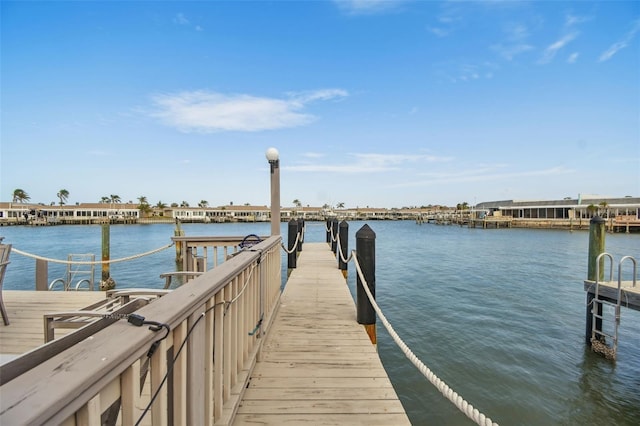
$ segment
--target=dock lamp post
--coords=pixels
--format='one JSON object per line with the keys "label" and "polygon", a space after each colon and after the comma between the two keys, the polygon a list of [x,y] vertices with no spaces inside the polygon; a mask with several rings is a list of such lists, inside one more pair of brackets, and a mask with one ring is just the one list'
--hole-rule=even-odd
{"label": "dock lamp post", "polygon": [[280,181],[279,158],[279,151],[275,148],[272,147],[266,150],[266,157],[270,165],[270,172],[271,180],[270,178],[271,194],[271,235],[280,235]]}

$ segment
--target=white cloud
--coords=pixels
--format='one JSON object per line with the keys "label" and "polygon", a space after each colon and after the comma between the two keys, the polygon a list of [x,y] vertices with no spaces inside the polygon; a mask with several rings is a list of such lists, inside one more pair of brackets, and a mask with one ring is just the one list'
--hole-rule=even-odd
{"label": "white cloud", "polygon": [[351,161],[345,164],[337,164],[334,162],[330,164],[313,164],[309,163],[283,167],[286,171],[303,172],[318,172],[341,173],[351,174],[384,172],[401,170],[406,168],[408,164],[418,164],[453,161],[453,158],[419,154],[415,155],[395,154],[353,153],[348,155]]}
{"label": "white cloud", "polygon": [[406,0],[396,0],[392,1],[388,0],[333,0],[340,10],[347,14],[356,15],[361,15],[382,13],[387,11],[396,9],[406,2]]}
{"label": "white cloud", "polygon": [[509,180],[521,178],[541,176],[559,176],[574,173],[574,170],[569,169],[562,167],[555,167],[546,169],[526,171],[506,172],[500,170],[507,166],[499,165],[495,166],[481,166],[477,168],[460,171],[448,172],[431,172],[422,174],[427,180],[415,180],[401,184],[395,185],[395,187],[417,187],[438,184],[459,183],[482,182],[508,179]]}
{"label": "white cloud", "polygon": [[593,18],[586,16],[579,16],[568,14],[566,17],[565,22],[565,26],[568,27],[586,22],[590,21]]}
{"label": "white cloud", "polygon": [[183,13],[178,13],[174,19],[174,23],[178,24],[179,25],[188,25],[190,22]]}
{"label": "white cloud", "polygon": [[516,56],[534,48],[527,42],[530,34],[528,29],[525,25],[518,23],[509,23],[503,28],[506,38],[504,42],[498,43],[491,46],[491,49],[495,51],[504,58],[510,61]]}
{"label": "white cloud", "polygon": [[568,57],[567,62],[571,64],[575,63],[577,60],[579,56],[579,54],[578,52],[574,52]]}
{"label": "white cloud", "polygon": [[545,64],[551,62],[559,50],[560,50],[577,37],[578,33],[574,32],[566,35],[561,38],[547,47],[544,52],[542,57],[539,62],[540,63]]}
{"label": "white cloud", "polygon": [[462,82],[470,82],[485,79],[490,79],[494,77],[494,72],[500,68],[495,63],[487,62],[480,64],[470,64],[452,63],[438,64],[437,67],[438,68],[437,73],[453,83]]}
{"label": "white cloud", "polygon": [[599,62],[603,62],[608,60],[612,58],[617,52],[624,48],[628,46],[640,29],[640,18],[634,22],[630,31],[619,41],[610,46],[605,52],[603,52],[599,58]]}
{"label": "white cloud", "polygon": [[346,91],[339,89],[328,89],[294,94],[290,94],[288,98],[283,99],[259,97],[245,94],[233,95],[227,95],[215,92],[201,91],[182,92],[173,94],[156,95],[152,98],[155,110],[149,115],[160,119],[166,124],[185,132],[195,132],[208,133],[224,131],[245,131],[249,132],[301,126],[314,121],[316,117],[302,111],[309,103],[320,100],[324,101],[349,96]]}

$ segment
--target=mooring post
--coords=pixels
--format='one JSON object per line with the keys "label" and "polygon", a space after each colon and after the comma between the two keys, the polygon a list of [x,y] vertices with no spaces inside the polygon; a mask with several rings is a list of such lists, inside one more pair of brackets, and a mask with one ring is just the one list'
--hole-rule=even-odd
{"label": "mooring post", "polygon": [[[605,237],[606,233],[605,224],[605,220],[596,215],[590,220],[589,237],[588,268],[588,273],[587,280],[595,282],[603,279],[604,275],[604,259],[600,259],[599,272],[599,276],[596,275],[597,263],[597,258],[600,254],[605,252]],[[592,305],[595,294],[589,291],[587,293],[586,318],[586,324],[585,339],[587,344],[591,346],[591,339],[593,324]],[[602,322],[601,318],[596,318],[596,322],[595,326],[596,330],[602,331]],[[597,309],[597,314],[602,317],[602,304],[598,304]]]}
{"label": "mooring post", "polygon": [[326,222],[326,243],[331,244],[331,226],[332,222],[331,219],[327,219]]}
{"label": "mooring post", "polygon": [[338,220],[333,218],[331,228],[332,232],[331,241],[331,249],[333,253],[336,253],[337,247],[337,243],[338,227]]}
{"label": "mooring post", "polygon": [[[297,265],[297,253],[298,251],[295,245],[298,234],[298,221],[295,219],[291,219],[288,223],[288,244],[287,248],[288,252],[288,272],[290,273],[292,269],[295,269]],[[300,244],[299,240],[297,244]]]}
{"label": "mooring post", "polygon": [[[182,265],[182,258],[183,260],[182,251],[182,242],[180,242],[175,245],[176,256],[175,260],[177,265]],[[178,237],[183,236],[184,236],[184,231],[181,227],[181,223],[179,219],[177,218],[176,217],[175,223],[174,236]]]}
{"label": "mooring post", "polygon": [[298,252],[302,251],[302,248],[304,240],[304,219],[300,218],[297,221],[297,229],[300,236],[297,250]]}
{"label": "mooring post", "polygon": [[48,261],[41,259],[36,259],[36,269],[35,273],[36,287],[36,291],[48,291]]}
{"label": "mooring post", "polygon": [[104,291],[110,290],[115,288],[116,284],[114,280],[110,276],[110,263],[107,262],[110,260],[110,225],[108,220],[105,220],[102,224],[102,272],[101,276],[100,289]]}
{"label": "mooring post", "polygon": [[[376,234],[366,223],[356,234],[356,252],[359,265],[369,290],[375,301],[375,242]],[[357,320],[359,324],[363,324],[368,335],[372,343],[376,344],[377,340],[376,333],[376,316],[374,308],[370,302],[364,289],[362,280],[359,274],[357,276]]]}
{"label": "mooring post", "polygon": [[347,259],[348,247],[348,228],[349,226],[346,220],[343,220],[339,226],[339,238],[340,244],[338,250],[338,266],[342,273],[345,278],[347,278],[348,271],[347,264],[343,259]]}

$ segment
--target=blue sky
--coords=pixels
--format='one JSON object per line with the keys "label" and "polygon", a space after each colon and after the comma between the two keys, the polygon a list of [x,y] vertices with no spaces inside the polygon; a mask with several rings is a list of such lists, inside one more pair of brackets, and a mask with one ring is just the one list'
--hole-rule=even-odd
{"label": "blue sky", "polygon": [[33,202],[56,203],[59,189],[69,190],[68,203],[97,201],[115,193],[125,202],[145,195],[151,204],[207,200],[211,206],[237,204],[269,205],[269,170],[264,151],[273,146],[280,150],[282,205],[291,206],[294,199],[311,206],[342,203],[347,207],[395,207],[518,199],[544,200],[589,194],[609,196],[640,196],[640,2],[482,1],[233,1],[1,2],[1,101],[0,200],[9,202],[15,188],[26,190]]}

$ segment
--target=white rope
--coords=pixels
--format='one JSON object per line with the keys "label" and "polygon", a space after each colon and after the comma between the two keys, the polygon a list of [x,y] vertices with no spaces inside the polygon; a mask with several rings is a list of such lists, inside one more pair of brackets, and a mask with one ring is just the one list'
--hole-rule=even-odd
{"label": "white rope", "polygon": [[352,251],[347,259],[345,259],[342,253],[341,246],[342,248],[342,244],[341,242],[339,233],[338,232],[337,241],[337,252],[339,253],[340,259],[344,262],[342,263],[348,264],[349,262],[352,258],[355,251]]}
{"label": "white rope", "polygon": [[84,265],[103,264],[108,264],[121,262],[128,261],[136,259],[156,253],[169,248],[175,244],[173,243],[167,245],[151,251],[123,258],[116,259],[103,261],[75,261],[63,260],[48,258],[28,253],[12,247],[12,252],[28,257],[38,260],[42,260],[53,263],[66,264]]}
{"label": "white rope", "polygon": [[395,331],[382,312],[372,296],[357,260],[357,255],[354,256],[355,250],[354,250],[351,257],[353,258],[356,269],[368,298],[381,321],[395,342],[407,357],[413,364],[440,392],[444,396],[469,418],[477,424],[481,426],[499,426],[494,422],[476,409],[438,377],[423,363],[418,358],[402,340]]}
{"label": "white rope", "polygon": [[295,252],[297,249],[298,243],[300,239],[300,233],[297,233],[296,235],[296,239],[292,249],[290,250],[288,250],[284,244],[285,243],[281,243],[281,245],[283,249],[287,254],[291,254]]}

